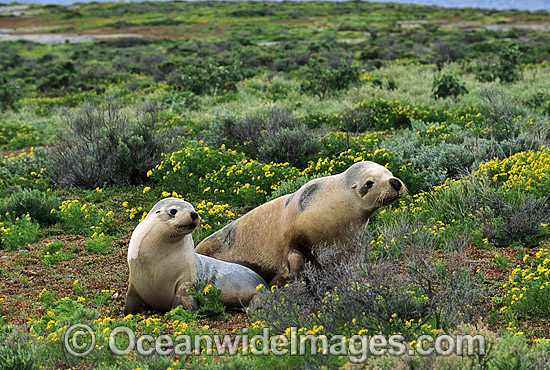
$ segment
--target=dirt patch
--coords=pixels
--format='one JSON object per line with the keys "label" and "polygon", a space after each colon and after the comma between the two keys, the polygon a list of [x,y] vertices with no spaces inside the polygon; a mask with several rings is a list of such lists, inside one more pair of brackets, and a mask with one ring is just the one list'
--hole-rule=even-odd
{"label": "dirt patch", "polygon": [[437,21],[421,20],[415,21],[403,21],[398,23],[404,28],[413,28],[422,25],[430,24],[437,25],[444,28],[464,29],[473,30],[488,30],[505,32],[514,29],[522,29],[540,31],[550,31],[550,21],[541,21],[525,23],[518,23],[512,22],[504,24],[472,22],[444,22],[440,20]]}
{"label": "dirt patch", "polygon": [[19,17],[25,15],[34,15],[43,12],[43,9],[33,9],[29,10],[29,5],[13,5],[11,6],[0,6],[0,15],[5,16],[10,16]]}
{"label": "dirt patch", "polygon": [[0,41],[12,41],[23,40],[46,44],[60,44],[68,42],[73,43],[78,43],[100,41],[131,37],[134,38],[143,38],[143,35],[139,34],[126,33],[112,34],[83,35],[75,34],[49,33],[16,34],[6,33],[0,33]]}

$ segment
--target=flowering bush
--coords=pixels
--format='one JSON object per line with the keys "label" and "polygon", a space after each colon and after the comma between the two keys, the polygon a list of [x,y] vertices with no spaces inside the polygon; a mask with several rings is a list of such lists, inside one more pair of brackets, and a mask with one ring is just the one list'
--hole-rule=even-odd
{"label": "flowering bush", "polygon": [[38,131],[33,126],[23,123],[8,123],[0,121],[0,147],[5,147],[9,149],[17,149],[28,146],[33,146],[41,143],[42,142]]}
{"label": "flowering bush", "polygon": [[45,253],[43,257],[43,261],[46,266],[53,266],[65,261],[71,260],[75,256],[69,251],[65,251],[63,243],[60,241],[55,241],[47,244],[45,249]]}
{"label": "flowering bush", "polygon": [[226,149],[224,145],[219,148],[212,148],[203,145],[202,141],[197,142],[189,141],[184,149],[168,154],[163,154],[161,162],[153,169],[147,173],[148,176],[159,183],[163,189],[170,191],[177,191],[184,194],[196,192],[199,187],[200,180],[207,174],[219,169],[223,166],[229,165],[245,159],[245,155],[234,150]]}
{"label": "flowering bush", "polygon": [[226,149],[224,145],[217,149],[210,148],[199,143],[190,142],[186,148],[164,156],[162,162],[149,172],[151,178],[158,181],[164,189],[174,190],[184,194],[195,193],[201,188],[204,197],[221,202],[230,201],[235,204],[244,205],[256,205],[262,203],[271,192],[284,180],[297,175],[298,171],[287,164],[265,164],[246,158],[245,155],[234,150]]}
{"label": "flowering bush", "polygon": [[93,233],[90,239],[86,240],[84,243],[86,250],[95,253],[104,254],[111,246],[114,238],[105,236],[103,232],[99,233],[95,232]]}
{"label": "flowering bush", "polygon": [[51,180],[44,176],[45,169],[40,167],[40,162],[37,154],[42,152],[31,147],[29,151],[24,150],[18,154],[11,153],[9,156],[3,156],[0,168],[0,188],[2,192],[7,188],[7,193],[11,195],[11,189],[16,187],[34,189],[45,191],[50,187]]}
{"label": "flowering bush", "polygon": [[188,295],[189,294],[197,300],[200,306],[197,312],[198,315],[204,314],[218,318],[224,318],[225,314],[224,308],[220,300],[222,293],[222,291],[216,287],[211,285],[212,284],[207,285],[201,281],[198,287],[193,287],[188,290]]}
{"label": "flowering bush", "polygon": [[58,210],[52,210],[52,212],[56,213],[59,219],[66,225],[70,232],[83,235],[90,236],[96,233],[109,233],[113,228],[113,217],[114,213],[111,211],[107,212],[93,204],[87,203],[82,203],[78,200],[67,200],[62,203]]}
{"label": "flowering bush", "polygon": [[3,216],[0,216],[0,247],[9,250],[16,250],[28,244],[35,242],[37,237],[40,232],[40,228],[39,224],[32,220],[28,214],[12,219],[8,213]]}
{"label": "flowering bush", "polygon": [[501,160],[495,159],[481,165],[475,175],[484,175],[493,182],[504,187],[506,191],[511,190],[530,193],[536,196],[547,196],[550,192],[550,150],[543,147],[538,151],[532,150],[518,153],[510,157]]}
{"label": "flowering bush", "polygon": [[533,258],[526,254],[522,260],[528,264],[522,268],[519,264],[510,274],[507,281],[502,287],[508,289],[502,298],[503,305],[500,309],[500,313],[508,310],[520,314],[528,314],[543,317],[547,317],[550,313],[550,296],[549,291],[550,279],[549,275],[550,271],[550,251],[546,248],[540,248]]}
{"label": "flowering bush", "polygon": [[379,98],[378,99],[364,100],[356,105],[354,109],[364,111],[370,113],[372,118],[369,126],[379,129],[385,129],[405,127],[410,126],[411,118],[418,119],[428,122],[445,122],[455,117],[451,112],[437,110],[431,107],[426,107],[416,106],[400,101],[389,101],[385,99]]}
{"label": "flowering bush", "polygon": [[221,201],[230,201],[235,204],[244,205],[257,205],[263,203],[271,192],[275,189],[284,181],[290,178],[295,178],[299,171],[286,163],[282,164],[274,164],[276,163],[265,164],[249,159],[245,159],[228,167],[222,167],[218,170],[206,175],[202,181],[203,187],[203,193],[210,199],[215,199]]}
{"label": "flowering bush", "polygon": [[229,204],[215,203],[204,200],[194,206],[197,212],[201,216],[200,229],[195,232],[195,236],[197,240],[201,240],[205,238],[223,227],[235,218],[236,216],[229,208]]}

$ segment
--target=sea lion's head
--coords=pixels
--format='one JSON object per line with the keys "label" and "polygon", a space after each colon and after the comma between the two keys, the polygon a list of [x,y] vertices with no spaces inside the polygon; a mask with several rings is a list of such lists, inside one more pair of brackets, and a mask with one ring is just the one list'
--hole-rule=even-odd
{"label": "sea lion's head", "polygon": [[156,232],[161,231],[166,234],[166,238],[175,238],[182,237],[192,232],[200,223],[200,217],[191,204],[181,199],[170,197],[162,200],[155,204],[144,221],[148,222],[152,221],[156,223]]}
{"label": "sea lion's head", "polygon": [[389,205],[395,202],[406,192],[406,188],[402,181],[394,176],[387,168],[376,163],[368,161],[356,162],[344,172],[344,178],[345,186],[349,188],[365,210],[372,212],[383,206]]}

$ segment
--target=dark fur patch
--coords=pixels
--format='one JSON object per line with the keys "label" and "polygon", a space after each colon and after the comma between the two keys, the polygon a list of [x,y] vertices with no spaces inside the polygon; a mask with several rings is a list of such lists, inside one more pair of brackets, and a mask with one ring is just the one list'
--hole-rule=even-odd
{"label": "dark fur patch", "polygon": [[294,249],[302,254],[306,261],[310,261],[317,267],[319,267],[316,259],[312,252],[312,245],[310,241],[306,236],[302,234],[298,234],[293,237],[290,242],[290,250]]}
{"label": "dark fur patch", "polygon": [[292,201],[295,195],[295,193],[292,194],[288,197],[287,198],[284,205],[286,209],[287,206],[288,208],[288,206]]}
{"label": "dark fur patch", "polygon": [[223,230],[223,234],[222,245],[224,250],[230,249],[234,246],[236,237],[237,227],[236,222],[234,222],[230,224]]}
{"label": "dark fur patch", "polygon": [[320,188],[319,184],[314,183],[306,187],[301,193],[298,200],[297,205],[299,211],[302,212],[306,209],[310,201],[312,200],[316,193]]}

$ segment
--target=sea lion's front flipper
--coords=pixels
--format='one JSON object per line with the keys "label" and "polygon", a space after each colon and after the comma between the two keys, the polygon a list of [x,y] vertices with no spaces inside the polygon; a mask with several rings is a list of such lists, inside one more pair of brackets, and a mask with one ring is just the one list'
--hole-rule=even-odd
{"label": "sea lion's front flipper", "polygon": [[149,310],[150,308],[143,300],[139,295],[131,283],[127,294],[125,307],[124,311],[125,315],[132,314],[143,313]]}
{"label": "sea lion's front flipper", "polygon": [[195,298],[188,294],[188,290],[192,287],[192,282],[187,282],[185,283],[179,283],[176,289],[175,299],[174,300],[171,308],[173,309],[180,305],[182,305],[184,309],[194,312],[198,309],[198,303]]}

